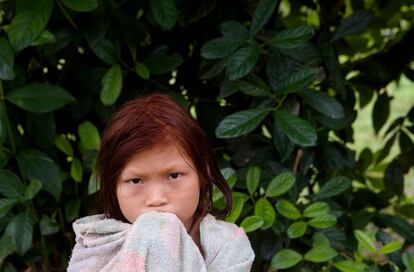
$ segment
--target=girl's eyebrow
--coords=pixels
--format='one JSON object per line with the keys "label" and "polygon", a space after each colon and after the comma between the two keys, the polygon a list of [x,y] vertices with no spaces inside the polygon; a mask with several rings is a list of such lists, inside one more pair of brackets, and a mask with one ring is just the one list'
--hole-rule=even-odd
{"label": "girl's eyebrow", "polygon": [[[169,165],[162,170],[161,171],[162,174],[166,174],[174,170],[181,169],[186,169],[190,167],[186,164],[180,163],[175,163],[170,165]],[[146,173],[142,173],[138,170],[133,168],[134,167],[129,167],[131,168],[126,168],[123,172],[123,176],[133,175],[134,176],[145,177],[147,176]],[[152,171],[151,173],[153,173]]]}

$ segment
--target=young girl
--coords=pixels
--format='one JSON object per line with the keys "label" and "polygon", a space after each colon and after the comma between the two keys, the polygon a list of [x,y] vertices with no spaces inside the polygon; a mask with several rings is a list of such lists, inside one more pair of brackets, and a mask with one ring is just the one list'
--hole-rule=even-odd
{"label": "young girl", "polygon": [[[250,243],[243,229],[234,224],[218,219],[227,216],[231,210],[231,189],[221,173],[205,135],[197,122],[190,116],[186,110],[168,96],[161,93],[153,93],[126,103],[110,120],[103,135],[101,146],[97,159],[97,177],[101,184],[100,193],[104,214],[92,215],[77,220],[72,224],[76,237],[76,243],[70,259],[68,271],[141,271],[153,272],[160,271],[193,272],[214,271],[249,272],[255,256]],[[222,193],[226,201],[225,210],[214,210],[212,203],[212,188],[214,183]]]}

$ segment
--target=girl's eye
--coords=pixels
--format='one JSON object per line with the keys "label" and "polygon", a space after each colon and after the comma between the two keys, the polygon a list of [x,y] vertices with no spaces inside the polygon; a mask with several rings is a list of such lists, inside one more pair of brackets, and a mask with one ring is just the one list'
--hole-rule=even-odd
{"label": "girl's eye", "polygon": [[180,176],[178,175],[182,175],[182,174],[178,172],[173,172],[175,173],[171,173],[170,176],[174,179],[176,179]]}
{"label": "girl's eye", "polygon": [[128,180],[128,183],[137,184],[141,181],[139,178],[135,178]]}

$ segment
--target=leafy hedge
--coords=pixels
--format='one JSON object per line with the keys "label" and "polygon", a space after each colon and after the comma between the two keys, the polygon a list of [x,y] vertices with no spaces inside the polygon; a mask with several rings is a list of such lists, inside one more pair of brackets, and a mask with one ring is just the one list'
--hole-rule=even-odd
{"label": "leafy hedge", "polygon": [[[3,271],[21,271],[29,267],[35,271],[64,271],[75,239],[70,224],[78,217],[97,212],[96,193],[99,189],[94,182],[95,157],[100,144],[100,134],[107,119],[120,104],[142,93],[163,90],[178,99],[202,125],[209,137],[225,176],[233,189],[234,206],[227,220],[241,225],[248,232],[257,256],[253,267],[254,271],[414,271],[414,228],[412,223],[414,202],[404,194],[404,176],[414,164],[414,108],[388,126],[383,127],[391,112],[390,103],[392,96],[386,85],[402,76],[414,80],[414,50],[413,5],[404,0],[359,1],[327,0],[263,0],[259,1],[171,0],[132,1],[128,0],[0,0],[0,7],[0,263]],[[375,103],[372,119],[375,131],[388,141],[380,150],[365,149],[358,153],[351,148],[357,106],[365,107],[371,100]],[[214,199],[216,207],[223,206],[223,197],[215,190]],[[401,152],[396,156],[389,156],[393,144],[399,144]]]}

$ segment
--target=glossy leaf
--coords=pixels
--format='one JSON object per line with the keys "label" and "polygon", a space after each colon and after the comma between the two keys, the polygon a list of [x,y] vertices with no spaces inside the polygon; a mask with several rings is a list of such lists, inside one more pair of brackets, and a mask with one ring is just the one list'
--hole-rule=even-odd
{"label": "glossy leaf", "polygon": [[269,228],[274,224],[276,217],[276,213],[272,205],[267,199],[263,197],[256,201],[255,206],[255,215],[260,216],[264,221],[263,226],[262,224],[261,229],[265,229]]}
{"label": "glossy leaf", "polygon": [[23,149],[17,156],[17,161],[21,172],[27,179],[31,180],[35,179],[40,181],[44,190],[48,192],[57,200],[59,199],[62,187],[62,183],[60,175],[60,167],[47,155],[37,150],[33,149]]}
{"label": "glossy leaf", "polygon": [[259,184],[260,180],[260,168],[257,166],[253,166],[248,169],[246,176],[246,184],[250,195],[254,195],[253,194],[256,190]]}
{"label": "glossy leaf", "polygon": [[302,259],[302,255],[295,251],[290,249],[283,249],[277,253],[272,259],[271,263],[271,267],[277,269],[286,269],[294,266],[299,263]]}
{"label": "glossy leaf", "polygon": [[39,180],[35,179],[32,179],[28,187],[26,189],[24,193],[24,198],[25,200],[29,200],[33,199],[36,195],[41,189],[42,188],[42,184]]}
{"label": "glossy leaf", "polygon": [[304,68],[287,76],[281,80],[276,91],[278,92],[276,93],[284,94],[296,92],[303,90],[305,88],[316,79],[316,76],[318,72],[318,70],[310,68]]}
{"label": "glossy leaf", "polygon": [[276,111],[276,123],[278,127],[282,130],[291,141],[297,144],[305,147],[308,146],[312,146],[316,145],[317,139],[317,134],[315,128],[307,121],[299,117],[298,117],[287,111],[280,109]]}
{"label": "glossy leaf", "polygon": [[285,217],[290,219],[295,220],[299,219],[301,217],[301,213],[300,212],[295,206],[295,205],[290,202],[286,200],[282,199],[277,202],[276,207],[280,214],[281,214]]}
{"label": "glossy leaf", "polygon": [[0,80],[11,80],[15,77],[14,68],[14,54],[13,49],[10,44],[6,38],[0,38],[0,53],[1,51],[0,58]]}
{"label": "glossy leaf", "polygon": [[227,57],[233,53],[237,48],[243,44],[243,43],[244,42],[239,39],[235,39],[231,37],[221,37],[209,41],[202,46],[201,51],[201,56],[206,59],[218,59],[222,58]]}
{"label": "glossy leaf", "polygon": [[364,10],[360,10],[356,11],[344,20],[337,29],[335,33],[332,38],[333,41],[340,39],[346,36],[359,33],[365,30],[371,22],[373,18],[373,14],[372,11]]}
{"label": "glossy leaf", "polygon": [[310,39],[314,34],[314,29],[308,26],[301,26],[292,28],[281,31],[276,32],[270,35],[269,39],[267,41],[270,47],[284,49],[289,49],[296,48],[302,45]]}
{"label": "glossy leaf", "polygon": [[268,186],[266,190],[266,197],[276,197],[281,195],[285,193],[291,189],[295,182],[295,177],[292,173],[288,172],[285,172],[278,175],[272,179]]}
{"label": "glossy leaf", "polygon": [[232,38],[233,39],[237,39],[241,41],[247,41],[248,37],[248,31],[246,27],[242,24],[236,21],[230,20],[231,21],[226,21],[220,24],[220,30],[224,37]]}
{"label": "glossy leaf", "polygon": [[386,244],[380,249],[379,253],[382,254],[388,254],[397,251],[397,250],[401,249],[402,245],[403,244],[399,241],[393,241]]}
{"label": "glossy leaf", "polygon": [[53,4],[53,0],[39,0],[31,8],[19,13],[15,16],[11,22],[9,31],[8,29],[9,40],[15,51],[19,51],[30,45],[35,40],[45,27],[51,15]]}
{"label": "glossy leaf", "polygon": [[331,227],[336,224],[337,220],[336,219],[333,215],[327,214],[323,215],[322,215],[312,218],[308,223],[309,225],[315,228],[322,229],[326,228]]}
{"label": "glossy leaf", "polygon": [[177,9],[174,0],[150,0],[150,4],[152,12],[156,21],[164,28],[167,29],[171,29],[175,24],[177,17]]}
{"label": "glossy leaf", "polygon": [[255,129],[266,117],[269,113],[271,109],[250,109],[234,113],[224,118],[219,124],[216,129],[215,133],[218,138],[232,138],[247,134]]}
{"label": "glossy leaf", "polygon": [[14,173],[10,171],[5,169],[1,169],[0,172],[0,193],[6,197],[8,198],[21,200],[24,197],[25,187],[23,183],[18,176]]}
{"label": "glossy leaf", "polygon": [[241,222],[240,227],[242,227],[245,231],[246,233],[255,231],[256,230],[260,228],[264,223],[264,221],[262,217],[258,216],[248,216]]}
{"label": "glossy leaf", "polygon": [[330,210],[330,208],[328,204],[324,202],[317,202],[313,203],[304,209],[303,216],[312,218],[320,216],[329,214]]}
{"label": "glossy leaf", "polygon": [[234,192],[233,195],[233,203],[232,210],[230,214],[226,219],[226,221],[233,223],[237,222],[236,221],[239,217],[243,209],[244,204],[247,199],[247,197],[240,193]]}
{"label": "glossy leaf", "polygon": [[373,240],[365,233],[363,231],[359,230],[355,230],[354,233],[355,236],[358,241],[360,246],[366,249],[367,249],[373,253],[376,253],[377,251],[376,247]]}
{"label": "glossy leaf", "polygon": [[89,121],[84,121],[86,122],[81,123],[78,128],[78,133],[80,137],[81,142],[84,148],[88,150],[99,150],[101,141],[99,133],[95,125]]}
{"label": "glossy leaf", "polygon": [[260,48],[256,45],[252,44],[250,45],[239,49],[228,58],[227,65],[226,73],[228,74],[230,80],[235,80],[243,77],[249,73],[252,70],[259,58]]}
{"label": "glossy leaf", "polygon": [[81,162],[76,158],[74,158],[71,164],[70,173],[71,177],[77,182],[81,182],[82,181],[83,173],[83,168]]}
{"label": "glossy leaf", "polygon": [[4,217],[19,201],[18,199],[12,198],[0,198],[0,219]]}
{"label": "glossy leaf", "polygon": [[316,196],[318,200],[319,199],[329,198],[340,194],[347,190],[350,186],[351,182],[348,178],[343,176],[338,176],[340,177],[335,177],[331,179],[322,186]]}
{"label": "glossy leaf", "polygon": [[332,248],[328,240],[324,235],[320,233],[315,233],[314,238],[313,246],[304,256],[305,260],[316,263],[326,262],[332,259],[338,255],[335,249]]}
{"label": "glossy leaf", "polygon": [[278,0],[261,0],[258,5],[253,16],[253,18],[250,27],[250,36],[253,36],[257,34],[263,27],[268,21],[273,13],[277,4]]}
{"label": "glossy leaf", "polygon": [[96,0],[61,0],[64,5],[70,9],[75,11],[82,12],[91,11],[97,8],[98,6],[98,1]]}
{"label": "glossy leaf", "polygon": [[344,260],[346,261],[341,261],[334,263],[334,266],[339,270],[343,272],[362,272],[366,271],[366,266],[364,263],[350,260]]}
{"label": "glossy leaf", "polygon": [[118,64],[113,66],[107,71],[101,82],[102,84],[102,88],[100,94],[100,98],[101,102],[105,105],[111,105],[116,102],[121,92],[123,83],[122,74],[122,72],[120,67]]}
{"label": "glossy leaf", "polygon": [[6,95],[6,99],[20,107],[24,109],[29,111],[38,113],[49,112],[60,108],[66,105],[75,101],[74,97],[73,97],[63,89],[59,86],[42,83],[32,83],[10,92]]}
{"label": "glossy leaf", "polygon": [[307,227],[308,224],[305,222],[295,222],[288,227],[287,232],[289,238],[293,239],[301,237],[306,233]]}
{"label": "glossy leaf", "polygon": [[28,209],[25,211],[20,213],[12,218],[7,227],[5,232],[11,236],[17,252],[22,255],[28,251],[30,247],[32,242],[33,228],[34,221]]}
{"label": "glossy leaf", "polygon": [[327,116],[335,119],[342,118],[344,114],[343,107],[337,100],[325,93],[320,91],[316,91],[308,90],[301,95],[309,106]]}

